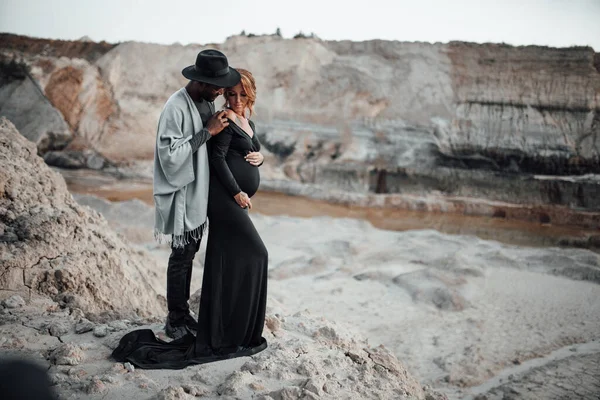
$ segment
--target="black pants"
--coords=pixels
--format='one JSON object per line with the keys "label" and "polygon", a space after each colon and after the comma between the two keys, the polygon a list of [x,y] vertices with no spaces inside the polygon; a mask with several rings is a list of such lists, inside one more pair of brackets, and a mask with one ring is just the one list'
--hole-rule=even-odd
{"label": "black pants", "polygon": [[189,306],[188,301],[190,297],[190,288],[193,265],[193,261],[197,252],[199,251],[202,235],[198,241],[191,239],[189,243],[182,248],[171,248],[171,254],[169,258],[167,273],[167,299],[169,314],[169,320],[173,325],[183,324],[184,317],[189,314]]}

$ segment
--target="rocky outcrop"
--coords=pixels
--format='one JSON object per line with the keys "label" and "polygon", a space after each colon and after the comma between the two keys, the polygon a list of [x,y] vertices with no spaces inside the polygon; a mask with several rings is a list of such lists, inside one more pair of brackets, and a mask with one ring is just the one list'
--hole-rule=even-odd
{"label": "rocky outcrop", "polygon": [[39,85],[29,74],[29,67],[24,63],[5,57],[0,57],[0,115],[8,118],[19,127],[22,135],[37,144],[39,150],[42,154],[49,150],[62,149],[72,140],[72,132],[61,113],[52,102],[48,99]]}
{"label": "rocky outcrop", "polygon": [[[276,36],[235,36],[220,44],[209,45],[226,52],[232,65],[251,69],[257,79],[259,99],[255,114],[260,136],[269,152],[269,167],[263,175],[265,179],[315,184],[356,193],[432,193],[536,205],[554,205],[587,210],[598,210],[598,189],[600,117],[600,76],[597,53],[589,47],[557,48],[452,42],[445,44],[395,42],[376,40],[361,42],[331,42],[312,38],[286,39]],[[185,46],[127,42],[105,49],[100,57],[91,57],[86,49],[80,58],[56,57],[53,52],[38,54],[24,46],[6,45],[0,51],[5,56],[22,57],[31,68],[31,74],[55,108],[60,111],[75,137],[64,152],[91,149],[105,161],[91,164],[103,168],[113,162],[121,165],[152,158],[156,125],[161,108],[170,94],[185,84],[180,68],[193,62],[198,51],[207,46],[195,45]],[[71,153],[48,156],[47,162],[70,166],[87,165]],[[30,38],[30,49],[38,49],[38,41]]]}
{"label": "rocky outcrop", "polygon": [[[7,117],[14,123],[22,134],[37,144],[39,154],[43,156],[48,164],[65,168],[91,168],[98,169],[108,165],[105,159],[93,146],[93,139],[101,134],[103,129],[111,129],[105,122],[115,109],[110,91],[106,89],[97,69],[87,59],[47,56],[42,54],[76,54],[80,46],[67,47],[67,42],[58,41],[64,45],[53,51],[38,52],[34,62],[22,58],[24,54],[17,52],[5,52],[1,57],[0,115]],[[36,48],[37,41],[32,41],[32,49]],[[9,40],[6,47],[11,48],[13,42]],[[95,52],[91,60],[100,56]]]}
{"label": "rocky outcrop", "polygon": [[78,205],[67,190],[63,178],[57,173],[49,169],[37,154],[35,144],[24,138],[7,119],[1,118],[0,123],[0,221],[0,297],[5,298],[17,294],[26,299],[41,297],[50,298],[64,307],[77,308],[91,314],[106,312],[122,314],[154,315],[163,312],[164,300],[148,282],[146,270],[147,264],[156,262],[144,253],[133,250],[125,241],[111,230],[102,216],[93,210]]}
{"label": "rocky outcrop", "polygon": [[467,156],[476,153],[495,163],[498,169],[549,175],[578,175],[598,172],[600,164],[600,75],[594,64],[596,53],[589,47],[553,48],[530,46],[516,48],[505,45],[478,45],[454,42],[450,44],[447,53],[452,61],[452,82],[458,105],[453,123],[448,129],[445,150],[456,156]]}

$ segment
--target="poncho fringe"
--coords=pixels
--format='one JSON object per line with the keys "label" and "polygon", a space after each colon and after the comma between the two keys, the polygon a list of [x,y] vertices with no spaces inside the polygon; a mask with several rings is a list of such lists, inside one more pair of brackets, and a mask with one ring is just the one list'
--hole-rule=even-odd
{"label": "poncho fringe", "polygon": [[171,244],[172,247],[177,248],[181,248],[190,243],[191,240],[197,241],[202,239],[202,237],[208,225],[208,221],[205,221],[202,225],[190,231],[186,231],[183,235],[179,235],[165,234],[159,230],[155,228],[154,231],[154,239],[160,244],[164,244],[166,243]]}

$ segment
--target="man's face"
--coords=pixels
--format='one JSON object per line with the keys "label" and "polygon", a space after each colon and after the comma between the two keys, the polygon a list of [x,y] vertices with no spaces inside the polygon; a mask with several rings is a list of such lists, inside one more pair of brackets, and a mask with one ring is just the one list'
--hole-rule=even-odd
{"label": "man's face", "polygon": [[204,83],[203,86],[200,91],[200,94],[203,99],[207,101],[212,102],[220,95],[223,95],[224,89],[210,84]]}

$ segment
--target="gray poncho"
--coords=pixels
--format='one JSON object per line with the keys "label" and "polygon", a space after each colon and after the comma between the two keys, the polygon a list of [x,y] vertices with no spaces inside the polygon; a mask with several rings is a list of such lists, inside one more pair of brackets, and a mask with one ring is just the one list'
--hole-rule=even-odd
{"label": "gray poncho", "polygon": [[196,240],[200,238],[206,222],[209,184],[209,169],[206,145],[202,144],[195,153],[189,143],[194,134],[203,128],[202,120],[196,106],[186,90],[182,88],[171,96],[165,104],[159,119],[154,160],[153,194],[155,206],[155,238],[160,241],[172,242],[173,247],[182,247],[192,239]]}

